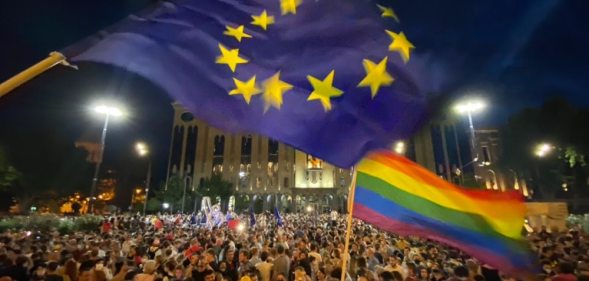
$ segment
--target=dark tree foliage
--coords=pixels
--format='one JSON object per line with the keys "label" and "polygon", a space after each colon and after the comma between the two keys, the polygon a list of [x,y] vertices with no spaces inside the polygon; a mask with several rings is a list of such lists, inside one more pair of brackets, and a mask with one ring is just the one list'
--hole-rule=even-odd
{"label": "dark tree foliage", "polygon": [[229,198],[233,193],[232,187],[232,183],[227,181],[223,179],[221,175],[215,173],[209,178],[205,179],[202,185],[198,189],[200,193],[204,196],[208,196],[212,199],[216,198],[220,196],[222,209],[226,211],[229,199]]}
{"label": "dark tree foliage", "polygon": [[[513,115],[501,130],[502,154],[500,165],[505,169],[513,169],[524,175],[536,194],[535,198],[550,200],[557,198],[571,198],[589,195],[589,190],[587,186],[587,171],[586,158],[589,152],[589,134],[587,128],[589,117],[589,108],[579,108],[558,97],[547,101],[540,108],[527,108]],[[552,151],[543,157],[538,157],[534,152],[539,143],[548,143],[553,147]]]}

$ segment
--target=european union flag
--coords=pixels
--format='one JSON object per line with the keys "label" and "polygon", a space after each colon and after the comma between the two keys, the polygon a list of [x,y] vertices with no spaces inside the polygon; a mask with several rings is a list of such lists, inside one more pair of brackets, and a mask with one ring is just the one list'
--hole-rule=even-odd
{"label": "european union flag", "polygon": [[395,140],[410,137],[424,120],[425,104],[419,68],[415,62],[414,47],[405,33],[394,10],[390,7],[367,0],[180,0],[164,2],[145,12],[131,16],[98,35],[63,51],[72,61],[90,61],[115,65],[143,76],[162,88],[199,118],[220,129],[232,132],[247,132],[258,133],[286,143],[341,167],[351,167],[369,150],[387,147]]}
{"label": "european union flag", "polygon": [[253,210],[253,208],[254,207],[250,206],[248,212],[249,212],[250,220],[250,226],[255,226],[256,222],[255,214]]}
{"label": "european union flag", "polygon": [[276,223],[278,227],[282,227],[284,224],[281,216],[277,207],[275,207],[274,210],[274,215],[276,222]]}

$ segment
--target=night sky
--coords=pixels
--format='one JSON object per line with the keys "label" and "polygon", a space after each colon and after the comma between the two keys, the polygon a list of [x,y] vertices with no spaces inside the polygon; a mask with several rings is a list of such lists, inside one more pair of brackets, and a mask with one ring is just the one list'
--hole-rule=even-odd
{"label": "night sky", "polygon": [[[512,113],[524,107],[538,105],[551,96],[561,96],[578,105],[588,106],[589,70],[585,64],[589,61],[589,37],[586,28],[589,24],[589,1],[579,0],[562,1],[554,0],[493,0],[483,1],[461,0],[433,1],[419,0],[415,1],[383,1],[394,8],[401,19],[402,29],[417,48],[415,52],[435,59],[431,67],[437,69],[445,86],[443,94],[459,97],[470,93],[485,97],[490,105],[485,113],[477,116],[477,122],[485,126],[499,126]],[[101,120],[87,111],[92,101],[105,96],[115,97],[126,103],[130,111],[128,119],[112,123],[107,140],[106,165],[115,168],[128,186],[139,183],[144,172],[144,165],[133,155],[132,144],[139,139],[148,141],[153,147],[157,182],[161,181],[165,171],[172,118],[171,100],[156,87],[139,77],[107,66],[81,64],[79,71],[59,67],[26,84],[0,100],[0,141],[7,144],[12,159],[18,159],[22,150],[38,150],[40,157],[53,148],[43,141],[42,135],[49,132],[62,141],[71,144],[77,139],[98,134]],[[4,80],[45,57],[50,51],[59,50],[155,2],[146,0],[56,0],[52,1],[32,0],[21,0],[4,3],[0,13],[0,80]],[[65,157],[55,163],[54,169],[67,175]],[[89,176],[86,182],[76,183],[89,187],[91,181]]]}

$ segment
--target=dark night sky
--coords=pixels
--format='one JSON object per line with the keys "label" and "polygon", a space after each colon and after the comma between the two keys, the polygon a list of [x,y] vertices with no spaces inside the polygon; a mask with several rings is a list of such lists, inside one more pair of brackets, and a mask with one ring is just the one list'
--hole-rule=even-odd
{"label": "dark night sky", "polygon": [[[400,17],[403,30],[417,48],[415,52],[433,57],[447,84],[446,94],[460,96],[470,92],[481,94],[490,102],[490,108],[476,120],[486,125],[499,125],[512,113],[526,106],[536,106],[549,97],[559,95],[578,105],[589,106],[589,95],[585,94],[585,89],[589,88],[589,70],[585,65],[589,60],[589,37],[586,28],[589,24],[589,1],[581,0],[560,1],[556,0],[488,0],[484,1],[460,0],[434,1],[419,0],[415,1],[388,1]],[[32,81],[0,100],[0,141],[9,142],[16,134],[37,138],[35,148],[40,151],[52,149],[37,135],[48,130],[70,144],[81,135],[99,132],[100,121],[87,112],[87,107],[93,99],[106,95],[123,99],[132,112],[128,120],[114,123],[108,136],[106,164],[114,166],[130,186],[141,180],[142,167],[131,151],[132,143],[139,138],[149,141],[154,146],[158,182],[164,174],[171,127],[172,112],[169,98],[157,88],[139,77],[109,67],[82,64],[79,71],[57,68]],[[45,57],[50,51],[61,49],[153,3],[147,0],[52,0],[20,0],[5,2],[0,10],[0,80],[4,80],[26,67]],[[28,149],[22,146],[9,146],[12,158],[19,158],[19,150]]]}

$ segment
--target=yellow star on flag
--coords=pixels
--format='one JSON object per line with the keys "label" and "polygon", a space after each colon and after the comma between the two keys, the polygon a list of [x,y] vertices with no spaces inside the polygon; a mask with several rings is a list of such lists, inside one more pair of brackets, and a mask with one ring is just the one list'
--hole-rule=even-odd
{"label": "yellow star on flag", "polygon": [[263,97],[265,104],[265,111],[267,111],[270,106],[280,109],[283,102],[283,98],[282,97],[285,92],[292,89],[293,87],[292,85],[280,80],[280,72],[278,72],[263,82]]}
{"label": "yellow star on flag", "polygon": [[323,81],[320,80],[310,75],[307,76],[307,78],[311,84],[314,90],[311,93],[307,99],[307,101],[316,100],[320,100],[321,103],[325,111],[329,111],[332,108],[330,100],[331,97],[337,97],[342,95],[343,91],[332,86],[335,72],[333,69],[325,78]]}
{"label": "yellow star on flag", "polygon": [[281,10],[282,15],[285,15],[290,13],[295,14],[296,14],[296,8],[301,4],[302,0],[280,0]]}
{"label": "yellow star on flag", "polygon": [[249,104],[253,95],[261,94],[261,90],[256,87],[255,79],[256,81],[256,77],[255,75],[252,77],[246,82],[241,81],[235,78],[233,78],[236,88],[230,91],[228,95],[236,95],[241,94],[245,100],[247,104]]}
{"label": "yellow star on flag", "polygon": [[268,16],[267,12],[266,10],[262,10],[264,11],[258,16],[252,15],[253,21],[250,23],[257,26],[260,26],[262,29],[267,30],[268,25],[273,24],[274,24],[274,16]]}
{"label": "yellow star on flag", "polygon": [[216,63],[219,64],[227,64],[233,73],[235,71],[237,64],[241,64],[249,62],[246,59],[239,57],[239,49],[233,49],[229,50],[224,47],[223,45],[219,44],[219,48],[221,52],[221,56],[216,57]]}
{"label": "yellow star on flag", "polygon": [[240,27],[235,28],[229,27],[231,26],[226,26],[226,28],[227,30],[222,34],[234,37],[238,42],[241,42],[242,38],[252,38],[252,36],[244,32],[244,26],[242,25],[238,26]]}
{"label": "yellow star on flag", "polygon": [[387,86],[391,85],[394,80],[390,74],[386,70],[386,68],[388,57],[385,57],[377,64],[367,59],[363,59],[363,65],[366,72],[366,75],[362,81],[358,85],[358,87],[370,87],[371,91],[372,98],[374,98],[378,91],[381,86]]}
{"label": "yellow star on flag", "polygon": [[387,30],[386,29],[387,34],[391,37],[392,41],[388,49],[391,51],[398,51],[402,58],[405,63],[409,60],[410,56],[410,51],[415,48],[413,44],[409,41],[408,40],[403,32],[397,33]]}
{"label": "yellow star on flag", "polygon": [[382,13],[381,16],[384,17],[389,17],[393,18],[396,22],[399,22],[399,18],[398,17],[392,8],[383,6],[377,4],[378,8],[380,9]]}

